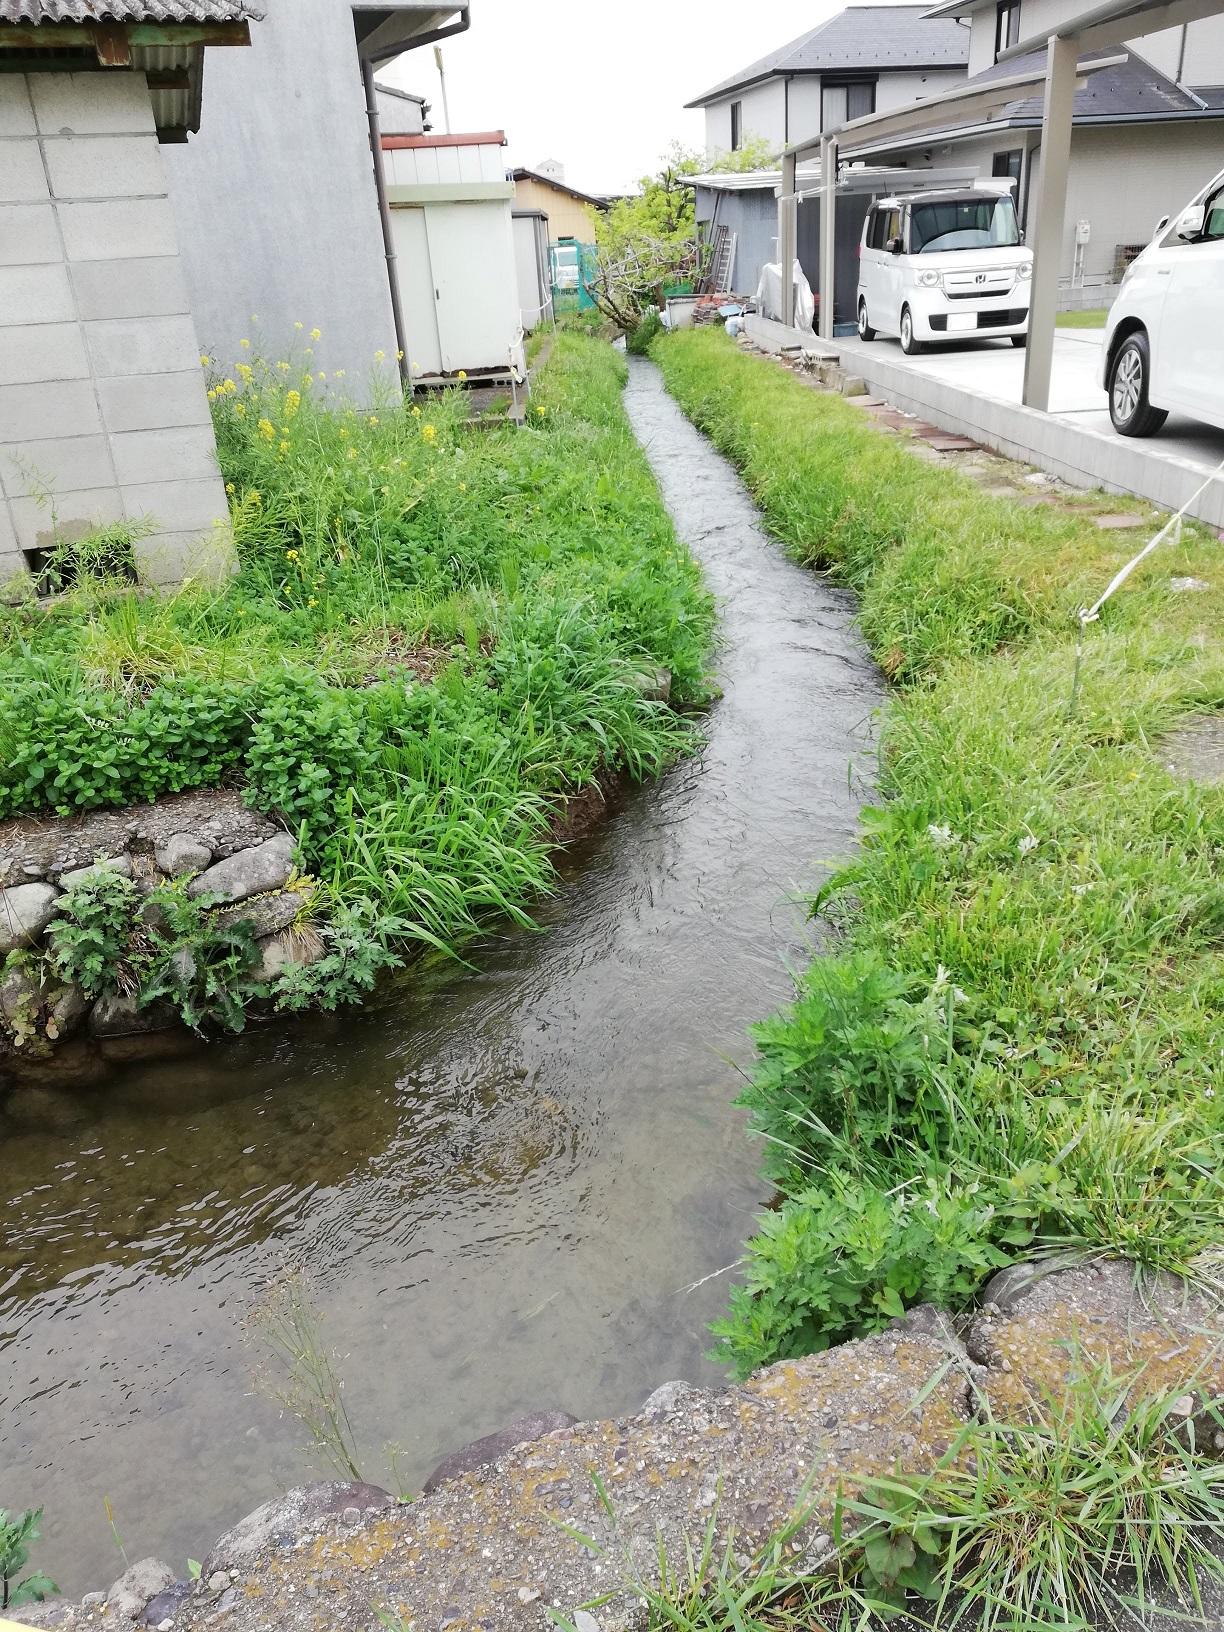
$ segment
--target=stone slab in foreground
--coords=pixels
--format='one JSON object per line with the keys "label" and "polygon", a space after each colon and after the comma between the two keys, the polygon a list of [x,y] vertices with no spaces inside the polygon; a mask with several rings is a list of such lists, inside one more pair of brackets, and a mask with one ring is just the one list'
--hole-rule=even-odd
{"label": "stone slab in foreground", "polygon": [[[916,1310],[891,1332],[767,1369],[741,1387],[715,1393],[672,1382],[654,1393],[635,1417],[552,1428],[523,1422],[446,1460],[423,1498],[403,1506],[374,1486],[332,1484],[309,1487],[267,1504],[220,1539],[208,1554],[200,1583],[161,1596],[143,1612],[144,1624],[187,1632],[378,1632],[380,1612],[398,1616],[415,1632],[504,1632],[550,1627],[549,1607],[565,1613],[587,1632],[637,1632],[640,1604],[626,1582],[657,1579],[660,1540],[673,1563],[713,1525],[744,1561],[798,1513],[806,1515],[794,1538],[796,1566],[813,1565],[828,1554],[828,1523],[840,1492],[851,1498],[877,1476],[930,1471],[985,1402],[997,1418],[1023,1418],[1090,1364],[1106,1363],[1184,1417],[1224,1394],[1224,1325],[1219,1311],[1167,1276],[1141,1285],[1131,1265],[1106,1263],[1038,1274],[1009,1271],[991,1283],[963,1347],[947,1318],[930,1309]],[[100,1594],[81,1606],[47,1605],[24,1615],[31,1625],[132,1631]],[[1181,1632],[1188,1620],[1172,1613],[1163,1632]],[[596,1603],[589,1620],[574,1612]]]}

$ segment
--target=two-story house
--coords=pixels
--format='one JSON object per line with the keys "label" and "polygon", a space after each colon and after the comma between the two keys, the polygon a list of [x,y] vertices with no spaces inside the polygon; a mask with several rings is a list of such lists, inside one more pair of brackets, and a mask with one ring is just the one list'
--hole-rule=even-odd
{"label": "two-story house", "polygon": [[737,151],[753,136],[777,147],[846,120],[933,97],[963,82],[969,69],[970,32],[953,18],[929,18],[923,5],[852,6],[724,80],[685,106],[705,109],[707,153]]}

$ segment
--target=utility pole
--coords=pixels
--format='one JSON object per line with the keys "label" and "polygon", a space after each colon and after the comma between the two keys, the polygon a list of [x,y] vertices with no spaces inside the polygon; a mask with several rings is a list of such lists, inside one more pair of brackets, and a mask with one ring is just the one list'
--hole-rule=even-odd
{"label": "utility pole", "polygon": [[435,60],[440,79],[441,95],[445,132],[450,135],[451,127],[447,94],[446,77],[442,50],[440,45],[435,45],[434,50]]}

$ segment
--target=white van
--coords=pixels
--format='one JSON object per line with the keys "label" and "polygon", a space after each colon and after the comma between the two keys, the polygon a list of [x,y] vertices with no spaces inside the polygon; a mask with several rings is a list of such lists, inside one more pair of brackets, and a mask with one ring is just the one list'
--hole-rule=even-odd
{"label": "white van", "polygon": [[887,197],[873,204],[868,212],[860,246],[860,272],[857,308],[859,338],[871,342],[878,333],[898,336],[904,353],[912,354],[928,343],[943,343],[968,338],[1010,337],[1014,346],[1025,345],[1029,317],[1032,252],[1023,246],[1011,192],[982,187]]}
{"label": "white van", "polygon": [[1130,264],[1108,318],[1101,357],[1100,380],[1107,391],[1112,422],[1119,434],[1135,437],[1152,436],[1162,427],[1169,411],[1179,411],[1219,428],[1224,428],[1224,175],[1222,171],[1182,212],[1171,227],[1163,220],[1151,244]]}

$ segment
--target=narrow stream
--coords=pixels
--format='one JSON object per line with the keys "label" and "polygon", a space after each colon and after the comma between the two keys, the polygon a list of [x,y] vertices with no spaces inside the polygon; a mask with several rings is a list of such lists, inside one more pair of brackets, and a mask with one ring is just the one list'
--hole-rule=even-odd
{"label": "narrow stream", "polygon": [[538,912],[546,933],[497,932],[473,952],[474,971],[444,965],[412,972],[360,1015],[272,1030],[127,1071],[102,1092],[21,1091],[0,1126],[0,1508],[46,1504],[45,1539],[35,1559],[70,1592],[105,1586],[123,1567],[103,1507],[107,1499],[129,1558],[158,1554],[180,1570],[224,1528],[283,1486],[316,1476],[298,1427],[253,1391],[243,1317],[280,1265],[308,1264],[371,1480],[390,1482],[381,1446],[398,1445],[397,1475],[411,1489],[443,1453],[533,1407],[561,1407],[581,1417],[631,1411],[656,1384],[676,1376],[715,1382],[705,1325],[724,1305],[728,1275],[695,1284],[735,1261],[762,1195],[757,1154],[733,1105],[749,1024],[782,1002],[813,935],[793,895],[852,847],[879,681],[851,626],[850,598],[785,560],[735,476],[667,397],[653,364],[634,361],[626,402],[682,535],[702,560],[722,606],[721,701],[710,714],[705,755],[618,801],[605,825],[566,857],[560,889]]}

